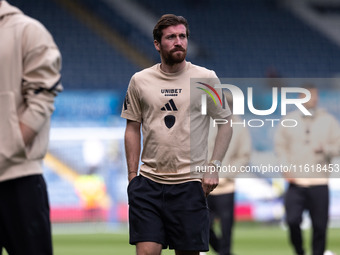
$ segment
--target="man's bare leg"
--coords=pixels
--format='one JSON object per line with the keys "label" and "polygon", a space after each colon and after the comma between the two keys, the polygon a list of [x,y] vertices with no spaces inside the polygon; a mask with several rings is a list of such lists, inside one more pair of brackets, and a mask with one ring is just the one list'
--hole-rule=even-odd
{"label": "man's bare leg", "polygon": [[136,251],[137,255],[159,255],[161,254],[162,246],[161,244],[153,242],[140,242],[136,244]]}

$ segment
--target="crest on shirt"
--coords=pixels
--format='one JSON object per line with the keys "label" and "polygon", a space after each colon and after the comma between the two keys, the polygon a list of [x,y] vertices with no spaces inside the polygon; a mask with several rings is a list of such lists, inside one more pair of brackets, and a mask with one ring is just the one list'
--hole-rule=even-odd
{"label": "crest on shirt", "polygon": [[[178,109],[173,99],[170,99],[161,109],[161,111],[168,111],[166,112],[178,111]],[[174,125],[176,121],[176,117],[174,115],[170,114],[169,114],[164,117],[164,123],[168,129],[172,128]]]}

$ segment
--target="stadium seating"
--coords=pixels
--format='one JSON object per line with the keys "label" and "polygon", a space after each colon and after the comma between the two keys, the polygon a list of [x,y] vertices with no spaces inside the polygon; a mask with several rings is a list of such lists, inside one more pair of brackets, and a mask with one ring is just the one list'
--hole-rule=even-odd
{"label": "stadium seating", "polygon": [[94,31],[90,30],[87,26],[76,18],[73,13],[66,10],[59,5],[58,1],[32,0],[20,1],[22,0],[9,0],[10,3],[20,8],[27,14],[41,21],[49,30],[52,34],[62,54],[63,59],[62,80],[64,86],[67,90],[78,89],[110,89],[125,92],[131,75],[139,69],[131,61],[125,57],[111,45],[109,44]]}
{"label": "stadium seating", "polygon": [[314,29],[306,25],[287,10],[277,5],[277,1],[263,0],[254,1],[250,0],[243,0],[187,1],[176,0],[169,2],[162,2],[154,0],[141,0],[145,7],[160,15],[171,12],[187,17],[191,25],[192,39],[200,44],[203,51],[201,58],[195,59],[198,63],[214,69],[222,77],[266,77],[269,68],[275,68],[279,75],[285,77],[331,77],[340,71],[340,49],[334,44]]}
{"label": "stadium seating", "polygon": [[[195,55],[191,56],[189,60],[215,70],[220,77],[267,77],[270,70],[275,70],[280,77],[331,77],[339,71],[340,61],[340,49],[334,44],[312,28],[306,25],[287,10],[275,5],[275,1],[262,0],[254,1],[250,0],[208,1],[175,0],[170,2],[151,0],[142,0],[137,3],[158,17],[165,13],[174,13],[185,16],[189,21],[193,42],[198,45],[199,52]],[[142,67],[136,65],[113,46],[106,43],[104,38],[74,17],[74,13],[64,9],[57,1],[29,0],[25,1],[13,0],[9,2],[21,8],[28,14],[41,20],[52,33],[63,54],[63,83],[70,89],[113,89],[125,91],[130,76]],[[147,56],[155,63],[159,60],[158,54],[154,49],[150,36],[142,32],[113,8],[109,8],[104,1],[92,0],[74,1],[80,3],[111,27],[120,33],[125,40]]]}

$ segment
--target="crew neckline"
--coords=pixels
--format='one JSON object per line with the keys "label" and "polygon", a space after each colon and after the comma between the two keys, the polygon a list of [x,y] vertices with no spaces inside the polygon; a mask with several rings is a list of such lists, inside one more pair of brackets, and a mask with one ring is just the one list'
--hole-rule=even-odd
{"label": "crew neckline", "polygon": [[186,69],[187,71],[187,69],[190,64],[190,62],[185,61],[185,65],[183,69],[177,72],[173,73],[169,73],[162,70],[160,66],[161,66],[161,64],[160,62],[157,66],[157,70],[161,73],[166,76],[171,77],[177,76],[184,72]]}

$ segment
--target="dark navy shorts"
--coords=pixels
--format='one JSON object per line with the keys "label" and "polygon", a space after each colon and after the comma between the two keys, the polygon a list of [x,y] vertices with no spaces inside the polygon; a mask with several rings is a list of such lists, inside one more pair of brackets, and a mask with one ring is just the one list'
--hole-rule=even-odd
{"label": "dark navy shorts", "polygon": [[180,184],[160,184],[140,175],[134,178],[129,184],[128,188],[130,244],[135,244],[141,242],[155,242],[163,245],[163,250],[167,248],[186,251],[209,251],[209,213],[206,198],[201,185],[200,181],[192,181]]}
{"label": "dark navy shorts", "polygon": [[23,255],[33,254],[36,255],[53,255],[51,233],[50,212],[46,185],[42,175],[33,175],[6,181],[0,182],[0,255],[3,247],[7,250],[8,254]]}

